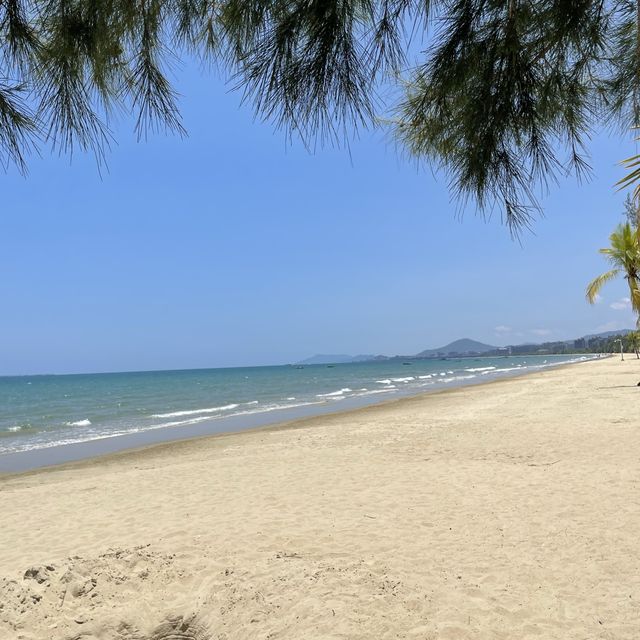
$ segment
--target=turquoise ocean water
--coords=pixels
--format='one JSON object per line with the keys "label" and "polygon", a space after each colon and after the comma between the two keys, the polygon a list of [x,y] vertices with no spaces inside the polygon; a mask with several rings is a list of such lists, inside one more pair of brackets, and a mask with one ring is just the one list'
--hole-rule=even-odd
{"label": "turquoise ocean water", "polygon": [[563,363],[584,360],[592,356],[527,356],[523,357],[477,358],[414,361],[409,365],[396,361],[297,367],[283,366],[125,373],[0,377],[0,456],[154,430],[183,427],[199,423],[216,422],[224,425],[225,420],[233,417],[235,425],[245,417],[247,421],[257,414],[270,415],[276,423],[280,412],[300,408],[307,414],[347,406],[362,405],[402,396],[464,384],[487,381],[498,377],[538,370]]}

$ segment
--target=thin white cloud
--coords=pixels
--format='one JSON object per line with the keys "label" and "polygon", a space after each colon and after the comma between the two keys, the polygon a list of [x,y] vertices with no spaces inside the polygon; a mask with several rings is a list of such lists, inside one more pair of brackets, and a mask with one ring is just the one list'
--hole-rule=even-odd
{"label": "thin white cloud", "polygon": [[631,309],[631,302],[629,297],[623,297],[617,301],[610,304],[609,307],[615,310],[626,310]]}
{"label": "thin white cloud", "polygon": [[531,332],[534,335],[542,337],[552,335],[553,331],[549,329],[532,329]]}
{"label": "thin white cloud", "polygon": [[495,327],[494,328],[494,332],[497,334],[503,334],[510,333],[512,332],[512,328],[508,326],[504,325],[499,325]]}

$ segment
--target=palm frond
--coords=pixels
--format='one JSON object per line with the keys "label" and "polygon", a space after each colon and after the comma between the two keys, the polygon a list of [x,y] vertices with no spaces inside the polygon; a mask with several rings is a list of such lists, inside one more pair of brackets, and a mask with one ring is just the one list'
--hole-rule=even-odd
{"label": "palm frond", "polygon": [[628,158],[621,161],[621,164],[630,171],[621,179],[616,183],[616,187],[620,190],[636,185],[633,190],[633,195],[634,199],[638,199],[640,196],[640,154]]}
{"label": "palm frond", "polygon": [[586,298],[590,304],[594,304],[597,296],[602,288],[605,284],[619,276],[621,272],[620,269],[613,269],[606,272],[597,277],[588,284],[586,291]]}

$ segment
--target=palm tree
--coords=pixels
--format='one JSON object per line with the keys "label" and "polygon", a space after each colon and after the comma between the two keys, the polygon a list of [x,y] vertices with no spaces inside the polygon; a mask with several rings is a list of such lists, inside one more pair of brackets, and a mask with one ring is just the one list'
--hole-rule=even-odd
{"label": "palm tree", "polygon": [[637,359],[640,359],[640,331],[635,331],[630,333],[626,336],[627,350],[635,352]]}
{"label": "palm tree", "polygon": [[589,303],[593,304],[601,288],[608,282],[622,275],[627,280],[632,308],[639,316],[637,323],[640,327],[640,230],[627,222],[619,225],[610,236],[610,247],[600,249],[600,253],[606,256],[613,268],[597,277],[590,282],[586,290],[586,296]]}

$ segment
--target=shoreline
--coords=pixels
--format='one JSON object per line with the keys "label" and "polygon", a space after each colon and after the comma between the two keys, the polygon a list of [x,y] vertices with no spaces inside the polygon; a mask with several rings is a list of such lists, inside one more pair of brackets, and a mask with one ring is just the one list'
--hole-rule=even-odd
{"label": "shoreline", "polygon": [[605,359],[418,396],[245,432],[169,443],[1,478],[0,582],[0,638],[68,640],[77,637],[147,640],[178,636],[196,640],[245,640],[275,638],[462,640],[614,638],[636,640],[640,626],[640,574],[634,559],[640,555],[640,516],[635,499],[640,481],[637,405],[640,362]]}
{"label": "shoreline", "polygon": [[210,438],[216,438],[271,429],[292,428],[297,424],[324,417],[351,413],[367,409],[453,391],[460,388],[484,386],[516,378],[527,377],[548,371],[613,357],[611,354],[597,358],[553,364],[543,369],[507,372],[489,380],[460,380],[457,385],[425,390],[418,393],[398,393],[388,398],[347,398],[339,406],[328,403],[324,407],[286,409],[271,413],[258,413],[250,417],[238,416],[201,422],[195,425],[149,430],[93,439],[83,442],[10,453],[0,455],[0,480],[16,475],[64,467],[85,462],[94,463],[104,458],[161,446]]}

